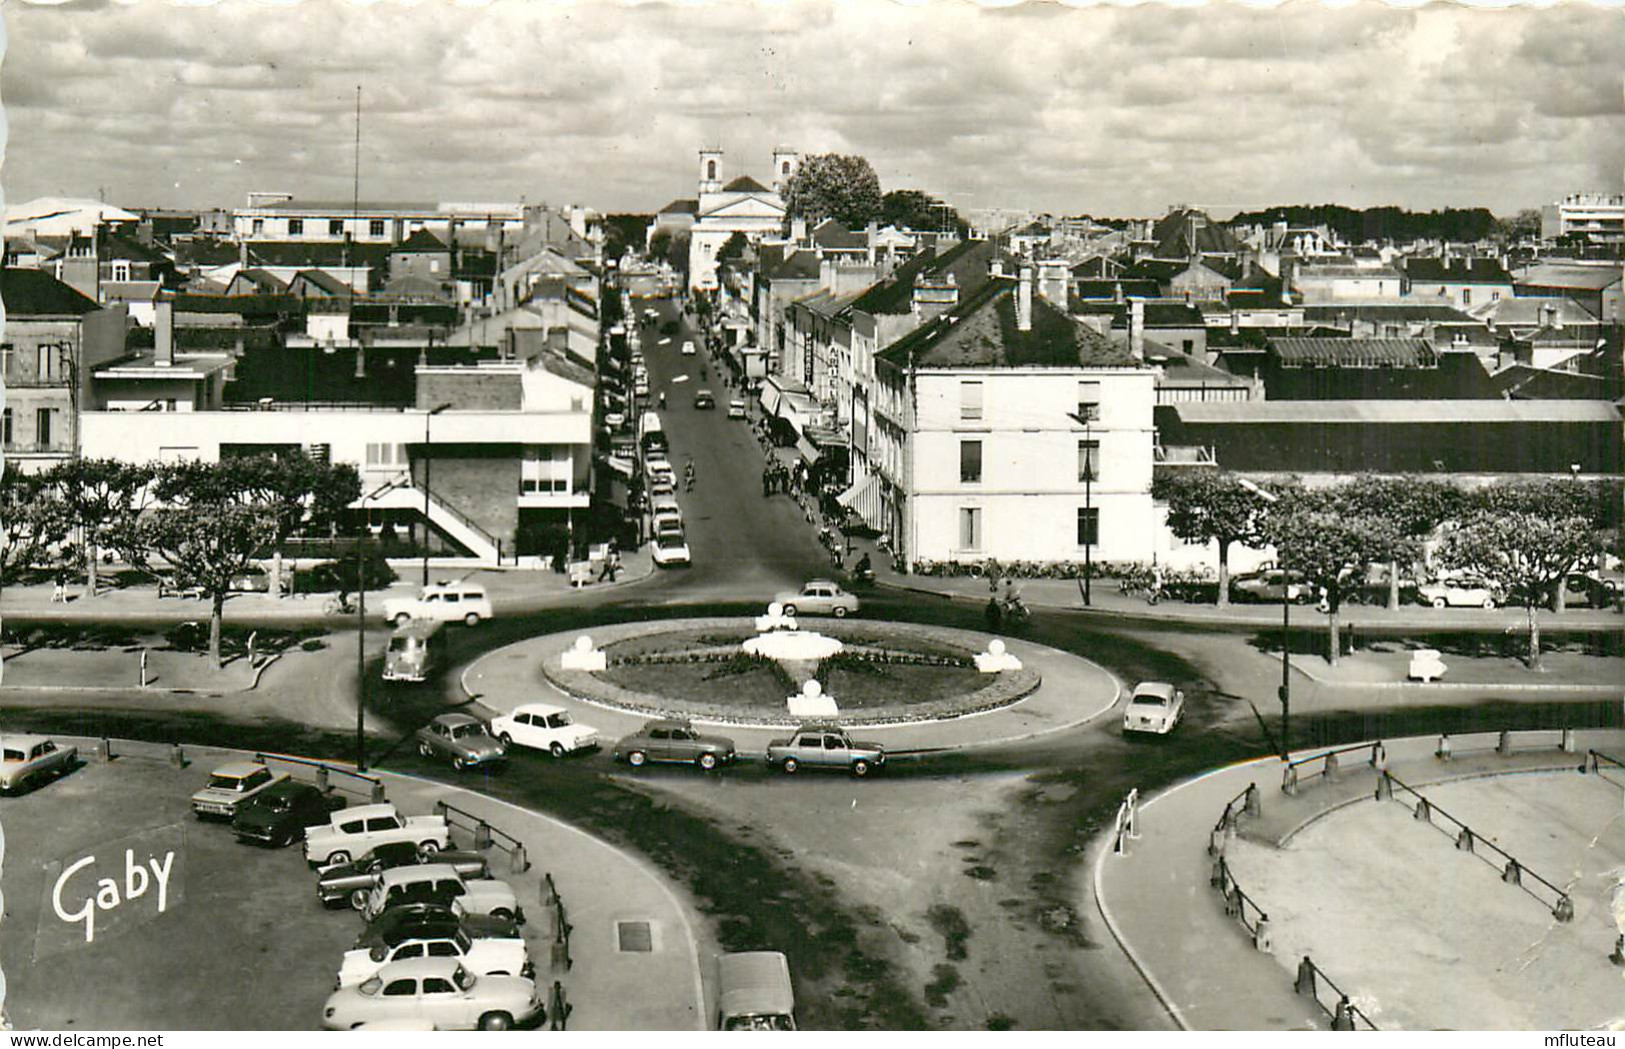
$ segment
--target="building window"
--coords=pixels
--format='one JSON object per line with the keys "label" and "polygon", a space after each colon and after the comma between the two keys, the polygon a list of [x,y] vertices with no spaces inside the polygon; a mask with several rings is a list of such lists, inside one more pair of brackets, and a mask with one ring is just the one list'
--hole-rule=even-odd
{"label": "building window", "polygon": [[960,419],[965,420],[981,420],[983,416],[983,383],[979,381],[960,381]]}
{"label": "building window", "polygon": [[1078,440],[1078,478],[1079,482],[1098,480],[1098,461],[1100,442],[1096,440]]}
{"label": "building window", "polygon": [[52,440],[52,423],[53,409],[47,408],[37,408],[36,413],[36,445],[42,449],[48,447]]}
{"label": "building window", "polygon": [[716,161],[712,160],[707,162],[707,180],[715,180],[717,177],[717,166]]}
{"label": "building window", "polygon": [[303,235],[304,229],[304,224],[302,219],[288,219],[288,234],[291,236],[299,236]]}
{"label": "building window", "polygon": [[261,218],[256,218],[252,220],[252,233],[256,236],[264,233],[265,220]]}
{"label": "building window", "polygon": [[0,443],[9,446],[13,443],[13,408],[7,407],[0,416]]}
{"label": "building window", "polygon": [[117,260],[112,263],[112,280],[122,282],[131,280],[130,263],[126,260]]}
{"label": "building window", "polygon": [[14,344],[6,343],[0,346],[0,376],[11,377],[12,363],[15,351]]}
{"label": "building window", "polygon": [[963,507],[959,513],[959,545],[961,550],[976,551],[982,548],[981,508]]}
{"label": "building window", "polygon": [[1099,541],[1099,521],[1100,509],[1095,507],[1080,507],[1077,511],[1077,545],[1081,547],[1090,547],[1097,546]]}
{"label": "building window", "polygon": [[1079,381],[1078,386],[1078,405],[1077,415],[1080,420],[1095,422],[1100,420],[1100,388],[1101,384],[1097,381]]}
{"label": "building window", "polygon": [[343,220],[335,219],[331,219],[328,223],[328,232],[330,236],[342,236],[344,232],[344,227]]}
{"label": "building window", "polygon": [[1499,290],[1493,290],[1491,293],[1491,301],[1500,301],[1501,297],[1501,294]]}
{"label": "building window", "polygon": [[369,223],[369,235],[373,237],[381,237],[385,236],[386,230],[386,225],[384,220],[373,219]]}
{"label": "building window", "polygon": [[1472,292],[1470,288],[1464,288],[1462,292],[1462,301],[1464,306],[1472,304]]}
{"label": "building window", "polygon": [[54,381],[56,369],[57,346],[50,344],[36,345],[36,377],[38,381],[44,382]]}
{"label": "building window", "polygon": [[962,483],[979,484],[982,480],[982,442],[978,440],[965,440],[960,442],[960,477]]}

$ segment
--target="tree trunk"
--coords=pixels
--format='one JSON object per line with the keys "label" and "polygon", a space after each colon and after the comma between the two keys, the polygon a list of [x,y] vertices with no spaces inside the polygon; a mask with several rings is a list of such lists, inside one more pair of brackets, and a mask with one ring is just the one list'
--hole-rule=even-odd
{"label": "tree trunk", "polygon": [[1544,672],[1541,656],[1541,647],[1536,602],[1530,601],[1527,605],[1527,613],[1529,636],[1529,644],[1528,667],[1533,671]]}
{"label": "tree trunk", "polygon": [[271,596],[278,598],[283,597],[283,572],[284,568],[282,552],[279,545],[274,552],[270,580]]}
{"label": "tree trunk", "polygon": [[1560,579],[1554,584],[1551,599],[1551,610],[1558,615],[1566,610],[1566,577]]}
{"label": "tree trunk", "polygon": [[1328,660],[1329,664],[1334,667],[1339,664],[1340,650],[1340,612],[1337,602],[1332,602],[1327,613],[1330,645]]}
{"label": "tree trunk", "polygon": [[211,660],[214,667],[217,671],[222,668],[221,647],[221,640],[224,600],[225,596],[223,591],[214,593],[212,600],[209,647]]}
{"label": "tree trunk", "polygon": [[98,588],[98,551],[94,543],[86,543],[86,563],[87,577],[86,598],[93,598],[97,596]]}
{"label": "tree trunk", "polygon": [[1397,611],[1401,606],[1401,594],[1399,570],[1399,562],[1395,560],[1390,562],[1388,568],[1389,578],[1388,609]]}
{"label": "tree trunk", "polygon": [[1218,558],[1218,584],[1217,607],[1226,609],[1230,604],[1228,591],[1229,579],[1228,552],[1232,541],[1221,539],[1219,543]]}

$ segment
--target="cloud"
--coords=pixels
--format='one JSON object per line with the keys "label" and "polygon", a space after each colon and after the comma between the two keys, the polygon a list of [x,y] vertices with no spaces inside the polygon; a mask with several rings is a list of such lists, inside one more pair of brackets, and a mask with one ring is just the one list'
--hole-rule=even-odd
{"label": "cloud", "polygon": [[1625,22],[1617,12],[1581,5],[1487,13],[1442,5],[1411,9],[1290,3],[1278,7],[1073,7],[1034,3],[988,11],[960,1],[913,6],[876,0],[674,3],[417,2],[177,5],[148,0],[128,5],[8,6],[10,46],[0,77],[11,126],[5,177],[9,199],[92,192],[99,185],[127,204],[236,205],[254,187],[331,197],[348,180],[356,84],[363,87],[364,194],[381,199],[527,198],[586,202],[611,210],[646,210],[692,192],[697,147],[722,144],[729,174],[766,175],[772,146],[864,153],[888,187],[904,185],[990,204],[1115,215],[1158,209],[1175,200],[1390,202],[1418,206],[1485,204],[1503,211],[1538,204],[1575,189],[1617,187],[1625,125],[1618,56],[1625,53]]}

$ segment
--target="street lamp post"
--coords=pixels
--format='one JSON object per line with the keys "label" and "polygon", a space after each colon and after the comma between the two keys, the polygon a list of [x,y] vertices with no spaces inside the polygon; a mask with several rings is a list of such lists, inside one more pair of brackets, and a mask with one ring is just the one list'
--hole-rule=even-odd
{"label": "street lamp post", "polygon": [[1084,465],[1085,501],[1085,523],[1088,529],[1084,546],[1084,572],[1082,593],[1084,607],[1092,607],[1092,548],[1098,538],[1098,525],[1094,519],[1092,501],[1092,482],[1096,467],[1092,433],[1092,415],[1085,413],[1068,413],[1070,418],[1084,427],[1085,460]]}
{"label": "street lamp post", "polygon": [[424,465],[423,494],[423,517],[422,586],[427,587],[429,583],[429,541],[430,519],[430,488],[432,457],[432,451],[430,425],[433,417],[451,407],[450,402],[440,404],[425,413]]}
{"label": "street lamp post", "polygon": [[357,652],[358,686],[356,721],[356,765],[359,772],[366,772],[364,722],[367,688],[365,648],[365,549],[366,523],[364,519],[356,540],[357,586]]}
{"label": "street lamp post", "polygon": [[[1283,564],[1281,573],[1282,603],[1282,646],[1281,683],[1278,689],[1278,697],[1282,711],[1282,728],[1281,755],[1283,761],[1289,760],[1290,720],[1290,592],[1289,579]],[[1278,503],[1279,497],[1245,478],[1236,478],[1239,484],[1270,504]],[[1281,561],[1281,551],[1277,549],[1277,561]]]}

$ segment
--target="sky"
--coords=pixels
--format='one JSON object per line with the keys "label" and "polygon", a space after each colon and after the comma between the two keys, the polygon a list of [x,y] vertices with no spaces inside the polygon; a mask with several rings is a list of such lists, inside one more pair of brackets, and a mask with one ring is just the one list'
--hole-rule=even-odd
{"label": "sky", "polygon": [[925,189],[963,210],[1004,207],[1101,216],[1158,215],[1180,202],[1221,214],[1279,203],[1393,204],[1413,208],[1486,206],[1503,215],[1584,190],[1621,191],[1625,168],[1625,9],[1581,3],[1498,10],[1374,5],[1066,7],[1038,2],[991,8],[959,0],[658,3],[416,0],[198,3],[12,0],[3,5],[7,40],[0,81],[9,134],[0,179],[10,203],[42,196],[99,197],[123,206],[242,207],[249,190],[280,190],[307,199],[351,199],[357,86],[362,90],[360,194],[369,201],[525,201],[646,212],[695,192],[700,147],[723,148],[725,178],[745,173],[769,182],[773,146],[866,156],[886,189]]}

